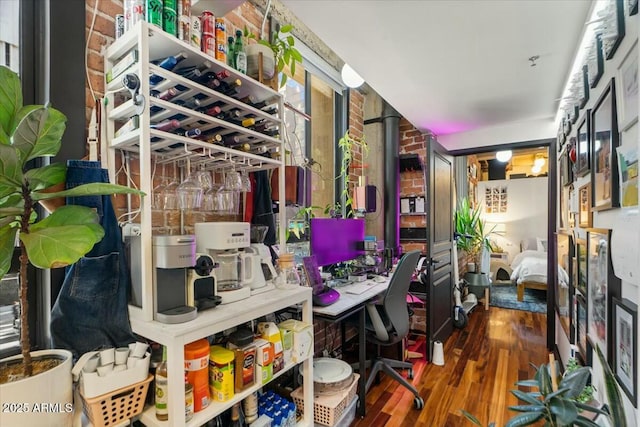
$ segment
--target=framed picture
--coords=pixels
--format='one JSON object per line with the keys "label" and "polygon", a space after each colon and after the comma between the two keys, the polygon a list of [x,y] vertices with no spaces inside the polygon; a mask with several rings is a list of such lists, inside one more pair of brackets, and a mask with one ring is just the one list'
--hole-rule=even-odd
{"label": "framed picture", "polygon": [[576,344],[581,355],[583,355],[583,362],[587,361],[588,350],[587,329],[587,301],[583,296],[579,294],[575,296],[576,306],[575,316],[576,322],[575,321],[576,329]]}
{"label": "framed picture", "polygon": [[604,20],[603,25],[605,29],[605,33],[603,35],[603,49],[607,60],[612,59],[614,56],[617,49],[625,35],[625,27],[624,0],[612,0],[605,10],[606,14],[603,19]]}
{"label": "framed picture", "polygon": [[582,87],[582,91],[579,101],[580,108],[584,108],[589,99],[589,89],[588,68],[586,64],[584,64],[582,69],[580,81],[577,83]]}
{"label": "framed picture", "polygon": [[578,177],[586,175],[590,169],[590,140],[591,110],[587,110],[582,120],[578,125],[576,145],[576,174]]}
{"label": "framed picture", "polygon": [[572,253],[573,249],[572,236],[565,232],[558,232],[556,235],[556,248],[557,260],[559,271],[555,285],[556,311],[559,317],[561,325],[565,332],[567,338],[571,340],[571,302],[573,298],[570,280],[573,255]]}
{"label": "framed picture", "polygon": [[638,69],[638,41],[636,41],[623,60],[620,65],[617,72],[618,90],[617,96],[618,98],[619,129],[623,131],[627,129],[638,120],[638,98],[639,92]]}
{"label": "framed picture", "polygon": [[578,197],[579,208],[578,213],[578,226],[582,228],[588,228],[592,226],[591,196],[591,183],[588,183],[579,188]]}
{"label": "framed picture", "polygon": [[619,136],[617,126],[615,87],[614,78],[609,83],[596,103],[591,113],[591,135],[590,148],[591,160],[592,206],[594,210],[604,210],[619,206],[618,169],[616,158],[614,154],[619,142]]}
{"label": "framed picture", "polygon": [[590,88],[595,88],[599,81],[604,71],[604,59],[602,45],[602,34],[596,34],[587,54],[587,62],[589,82]]}
{"label": "framed picture", "polygon": [[628,10],[629,17],[630,16],[632,16],[638,13],[638,0],[627,0]]}
{"label": "framed picture", "polygon": [[584,239],[576,238],[575,243],[575,252],[577,264],[577,274],[575,284],[576,289],[581,292],[583,296],[587,297],[588,286],[587,241]]}
{"label": "framed picture", "polygon": [[637,149],[632,143],[638,140],[638,130],[639,128],[637,120],[633,125],[620,135],[620,145],[616,148],[619,173],[619,184],[620,206],[624,208],[638,206],[638,153]]}
{"label": "framed picture", "polygon": [[634,406],[637,407],[637,368],[638,364],[637,353],[637,335],[638,337],[637,305],[626,299],[620,299],[612,297],[613,317],[614,359],[613,370],[618,382]]}

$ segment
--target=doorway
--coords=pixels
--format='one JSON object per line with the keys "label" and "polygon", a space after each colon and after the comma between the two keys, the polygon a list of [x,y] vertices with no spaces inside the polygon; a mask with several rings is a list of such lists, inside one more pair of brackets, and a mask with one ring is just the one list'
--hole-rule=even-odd
{"label": "doorway", "polygon": [[[494,242],[502,251],[493,255],[493,267],[491,273],[495,279],[501,268],[500,279],[504,279],[507,272],[511,276],[511,265],[518,254],[522,253],[521,242],[526,241],[541,245],[541,249],[545,248],[547,264],[546,310],[547,318],[547,347],[552,349],[555,341],[555,283],[557,272],[553,267],[555,258],[555,245],[549,243],[554,241],[556,226],[557,177],[556,164],[555,140],[547,139],[484,147],[479,147],[449,152],[456,157],[456,169],[464,168],[464,173],[457,169],[456,178],[457,202],[463,197],[468,197],[473,203],[482,207],[483,216],[489,225],[496,230]],[[511,158],[505,162],[500,162],[495,158],[498,151],[511,151]],[[544,159],[544,166],[538,171],[530,171],[536,162],[541,163],[540,159]],[[535,205],[535,217],[529,218],[521,213],[521,209],[528,215]],[[525,200],[525,207],[518,207],[521,198]]]}

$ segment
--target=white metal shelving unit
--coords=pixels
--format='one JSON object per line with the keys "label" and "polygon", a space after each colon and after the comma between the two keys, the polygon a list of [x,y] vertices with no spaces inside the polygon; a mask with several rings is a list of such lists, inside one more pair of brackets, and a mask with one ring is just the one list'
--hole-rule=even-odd
{"label": "white metal shelving unit", "polygon": [[[199,313],[196,319],[182,324],[164,324],[153,320],[152,212],[151,207],[153,160],[160,164],[177,162],[181,167],[190,164],[214,171],[223,171],[230,168],[250,171],[279,168],[280,206],[284,206],[284,153],[282,137],[272,137],[173,103],[198,95],[205,106],[219,100],[224,103],[223,110],[240,109],[242,115],[251,116],[282,128],[283,99],[278,92],[233,69],[146,22],[140,22],[110,46],[105,52],[105,75],[123,57],[133,51],[137,51],[137,61],[119,76],[105,85],[107,95],[106,120],[106,141],[103,140],[103,161],[109,169],[111,182],[116,182],[116,155],[123,152],[139,161],[140,189],[148,195],[140,201],[140,207],[142,307],[129,306],[132,328],[135,333],[164,345],[167,349],[169,393],[169,421],[157,421],[153,408],[147,408],[140,417],[147,426],[198,426],[213,418],[262,386],[257,385],[237,395],[227,403],[212,402],[208,408],[195,414],[192,420],[184,424],[184,345],[293,305],[301,305],[303,321],[312,324],[311,289],[300,287],[266,292],[241,301]],[[199,65],[206,61],[213,63],[211,70],[215,72],[226,70],[232,79],[241,79],[241,84],[235,97],[228,96],[152,64],[153,60],[160,59],[185,52],[187,56],[177,68]],[[172,118],[179,120],[181,128],[188,129],[196,126],[204,132],[211,129],[222,135],[232,134],[240,136],[242,143],[248,143],[251,148],[249,152],[185,137],[151,128],[151,124]],[[140,78],[140,94],[145,98],[143,111],[131,99],[114,107],[114,93],[120,89],[123,74],[134,73]],[[259,101],[266,100],[278,107],[276,114],[270,114],[237,100],[250,95]],[[139,127],[114,139],[116,124],[128,120],[135,113],[139,113]],[[182,89],[176,97],[168,101],[151,96],[151,90],[163,90],[178,85]],[[312,384],[305,380],[304,386],[305,406],[313,407]],[[313,378],[311,358],[301,362],[304,378]],[[150,88],[149,76],[155,74],[164,79],[158,84]],[[313,424],[312,413],[307,412],[300,425],[309,426]],[[264,157],[263,152],[275,149],[281,153],[279,158]],[[278,236],[281,243],[285,241],[285,231],[282,227]],[[284,208],[280,213],[280,223],[284,224]],[[289,365],[274,378],[294,366]]]}

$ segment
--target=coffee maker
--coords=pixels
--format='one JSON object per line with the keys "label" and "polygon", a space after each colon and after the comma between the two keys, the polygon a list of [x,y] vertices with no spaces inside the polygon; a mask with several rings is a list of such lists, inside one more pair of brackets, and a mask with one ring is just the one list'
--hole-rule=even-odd
{"label": "coffee maker", "polygon": [[178,235],[176,236],[153,236],[153,273],[154,319],[160,322],[170,324],[187,322],[196,318],[197,314],[197,307],[187,304],[187,270],[195,265],[195,235]]}
{"label": "coffee maker", "polygon": [[227,304],[251,297],[251,290],[250,286],[253,280],[253,269],[251,264],[253,260],[251,255],[239,250],[249,246],[250,242],[249,233],[249,223],[243,222],[209,222],[195,224],[196,246],[198,252],[209,255],[217,266],[212,273],[215,285],[215,295],[220,297],[221,304]]}
{"label": "coffee maker", "polygon": [[263,243],[269,226],[264,225],[252,224],[250,227],[250,247],[246,249],[247,252],[253,254],[255,261],[253,265],[253,281],[251,285],[252,294],[256,294],[271,290],[275,287],[273,281],[277,277],[277,273],[273,265],[271,252],[268,246]]}
{"label": "coffee maker", "polygon": [[187,280],[187,301],[188,305],[196,307],[199,312],[207,309],[214,308],[221,303],[221,298],[215,294],[215,278],[213,274],[213,270],[216,266],[212,257],[206,254],[196,254],[196,259],[195,266],[188,271]]}

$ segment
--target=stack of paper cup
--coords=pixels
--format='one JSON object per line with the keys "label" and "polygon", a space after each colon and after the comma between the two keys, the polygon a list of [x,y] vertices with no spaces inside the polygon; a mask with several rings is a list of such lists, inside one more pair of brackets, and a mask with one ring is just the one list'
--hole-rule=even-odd
{"label": "stack of paper cup", "polygon": [[433,345],[433,352],[432,363],[435,365],[439,366],[443,366],[444,364],[443,343],[440,341],[435,341]]}

